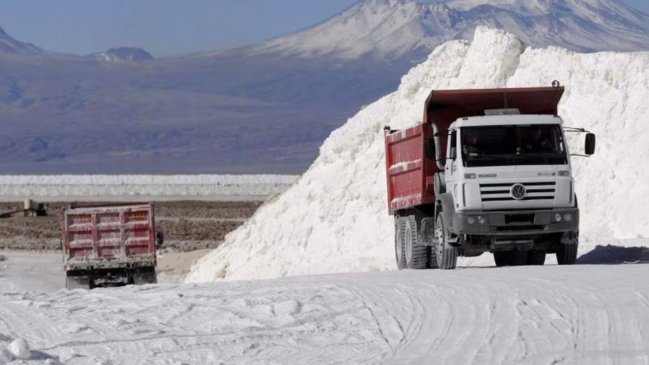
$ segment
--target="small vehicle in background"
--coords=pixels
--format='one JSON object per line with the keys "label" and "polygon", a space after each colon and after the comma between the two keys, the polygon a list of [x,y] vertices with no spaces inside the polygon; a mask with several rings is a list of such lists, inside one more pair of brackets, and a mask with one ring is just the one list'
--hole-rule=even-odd
{"label": "small vehicle in background", "polygon": [[61,220],[62,232],[62,247],[64,255],[64,266],[66,273],[66,285],[68,289],[82,288],[89,289],[97,287],[116,286],[135,284],[151,284],[157,282],[155,269],[156,265],[156,247],[162,244],[163,238],[162,233],[155,230],[154,207],[149,203],[92,206],[74,206],[63,211]]}

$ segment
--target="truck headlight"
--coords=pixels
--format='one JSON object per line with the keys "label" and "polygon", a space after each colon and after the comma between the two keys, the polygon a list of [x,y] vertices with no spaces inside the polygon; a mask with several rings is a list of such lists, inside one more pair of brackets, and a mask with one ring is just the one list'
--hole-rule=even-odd
{"label": "truck headlight", "polygon": [[482,216],[478,216],[477,220],[479,224],[485,224],[485,222],[486,222],[484,217]]}
{"label": "truck headlight", "polygon": [[555,220],[555,222],[561,222],[562,218],[561,214],[557,214],[559,213],[555,214],[554,218]]}
{"label": "truck headlight", "polygon": [[476,221],[474,217],[468,217],[467,220],[467,222],[469,225],[473,225]]}
{"label": "truck headlight", "polygon": [[572,221],[572,214],[568,213],[567,212],[564,216],[565,221],[568,222]]}

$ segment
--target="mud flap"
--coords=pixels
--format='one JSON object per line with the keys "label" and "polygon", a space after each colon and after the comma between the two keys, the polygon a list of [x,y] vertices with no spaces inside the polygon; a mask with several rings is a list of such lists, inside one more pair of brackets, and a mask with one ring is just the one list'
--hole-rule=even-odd
{"label": "mud flap", "polygon": [[91,289],[91,283],[90,276],[88,272],[66,272],[66,288],[70,290],[77,289],[84,289],[88,290]]}
{"label": "mud flap", "polygon": [[155,268],[139,268],[134,270],[132,274],[133,283],[134,285],[157,284],[157,278]]}

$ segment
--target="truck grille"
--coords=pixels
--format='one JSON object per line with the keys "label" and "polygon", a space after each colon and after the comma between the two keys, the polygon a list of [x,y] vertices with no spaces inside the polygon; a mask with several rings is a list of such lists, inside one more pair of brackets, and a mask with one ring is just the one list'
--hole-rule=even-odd
{"label": "truck grille", "polygon": [[[483,202],[488,202],[511,201],[516,200],[511,193],[512,187],[517,184],[517,183],[486,183],[484,184],[480,184],[481,197]],[[532,200],[555,200],[556,182],[530,182],[528,183],[518,183],[524,186],[526,191],[525,196],[521,200],[529,201]]]}

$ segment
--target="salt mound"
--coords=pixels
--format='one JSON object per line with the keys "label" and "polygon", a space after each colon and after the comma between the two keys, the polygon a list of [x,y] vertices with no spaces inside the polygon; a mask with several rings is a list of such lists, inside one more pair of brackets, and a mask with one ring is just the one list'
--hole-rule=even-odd
{"label": "salt mound", "polygon": [[[320,155],[308,171],[288,191],[262,207],[249,222],[228,236],[224,244],[200,260],[185,279],[189,282],[267,278],[296,275],[395,269],[393,249],[393,222],[387,211],[383,135],[382,129],[386,124],[398,129],[418,123],[422,117],[424,101],[432,89],[549,86],[552,80],[559,80],[568,87],[559,109],[567,126],[583,126],[598,135],[598,153],[590,159],[573,158],[582,218],[581,231],[585,240],[649,237],[649,227],[642,208],[649,203],[649,169],[645,168],[649,150],[649,131],[644,120],[649,112],[649,53],[612,53],[578,54],[559,48],[525,49],[516,36],[497,30],[478,27],[472,42],[452,41],[439,46],[425,62],[414,68],[404,77],[398,90],[365,108],[330,136],[320,149]],[[573,153],[583,152],[583,137],[572,142]]]}

